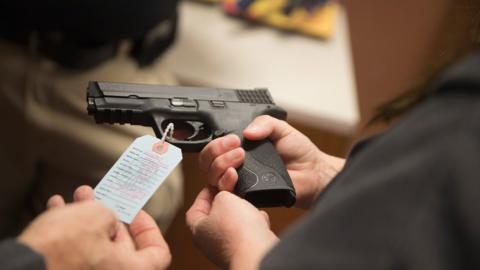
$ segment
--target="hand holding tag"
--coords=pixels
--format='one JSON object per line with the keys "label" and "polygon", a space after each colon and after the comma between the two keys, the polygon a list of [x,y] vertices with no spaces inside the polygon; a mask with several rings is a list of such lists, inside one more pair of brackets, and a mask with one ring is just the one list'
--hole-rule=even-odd
{"label": "hand holding tag", "polygon": [[164,141],[164,138],[160,139],[149,135],[145,135],[136,139],[127,149],[103,178],[95,188],[95,198],[116,212],[122,221],[129,224],[145,204],[159,186],[179,163],[182,159],[182,154],[180,149]]}

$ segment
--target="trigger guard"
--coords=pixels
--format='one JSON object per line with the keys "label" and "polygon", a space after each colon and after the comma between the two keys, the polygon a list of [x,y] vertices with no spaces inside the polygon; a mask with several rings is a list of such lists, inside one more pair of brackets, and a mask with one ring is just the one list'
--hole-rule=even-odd
{"label": "trigger guard", "polygon": [[[206,124],[200,121],[190,120],[170,120],[166,119],[162,124],[160,131],[163,137],[164,129],[166,128],[165,124],[170,123],[174,123],[174,135],[173,137],[167,136],[166,140],[171,143],[183,144],[184,143],[203,143],[206,141],[210,141],[213,135],[205,132],[210,130]],[[180,137],[175,135],[176,132],[180,132]]]}

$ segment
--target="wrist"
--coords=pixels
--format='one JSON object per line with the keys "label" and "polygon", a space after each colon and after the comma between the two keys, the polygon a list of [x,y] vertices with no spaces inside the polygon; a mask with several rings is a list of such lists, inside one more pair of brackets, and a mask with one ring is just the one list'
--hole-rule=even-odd
{"label": "wrist", "polygon": [[343,169],[345,163],[345,159],[326,154],[322,152],[319,153],[320,157],[323,161],[319,163],[319,170],[323,171],[324,173],[323,177],[321,180],[325,186],[337,175],[339,171]]}
{"label": "wrist", "polygon": [[30,234],[30,232],[25,232],[24,230],[16,239],[16,241],[28,247],[36,252],[45,256],[45,252],[40,240]]}
{"label": "wrist", "polygon": [[333,178],[342,170],[345,163],[345,159],[340,158],[326,154],[320,151],[319,152],[319,156],[317,164],[315,169],[316,173],[316,187],[312,202],[317,198],[320,193],[324,190],[327,185],[329,185]]}
{"label": "wrist", "polygon": [[272,231],[268,230],[268,232],[266,232],[259,238],[257,234],[255,237],[246,237],[242,239],[238,247],[232,256],[229,269],[235,270],[246,269],[244,270],[254,269],[258,269],[263,258],[266,254],[279,240],[278,238]]}
{"label": "wrist", "polygon": [[[48,233],[46,234],[39,234],[35,231],[28,228],[18,236],[16,240],[21,243],[27,246],[32,250],[38,254],[42,256],[47,269],[64,269],[71,268],[76,264],[64,264],[67,257],[65,255],[65,245],[62,245],[60,239]],[[78,260],[80,260],[76,258],[72,260],[73,256],[68,258],[73,262]]]}

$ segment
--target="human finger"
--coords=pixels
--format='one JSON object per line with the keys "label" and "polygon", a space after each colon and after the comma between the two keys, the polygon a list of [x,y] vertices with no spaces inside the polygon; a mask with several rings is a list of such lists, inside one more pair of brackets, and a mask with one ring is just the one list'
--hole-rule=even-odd
{"label": "human finger", "polygon": [[260,212],[264,218],[267,224],[268,224],[268,228],[271,228],[271,225],[268,213],[266,211],[262,210],[260,210]]}
{"label": "human finger", "polygon": [[186,213],[186,222],[189,227],[194,234],[199,223],[208,217],[212,206],[212,202],[217,192],[214,188],[210,187],[205,187],[200,191],[189,210]]}
{"label": "human finger", "polygon": [[79,217],[83,219],[82,221],[90,226],[95,226],[97,230],[108,233],[108,237],[113,238],[117,232],[118,226],[118,219],[115,213],[111,210],[106,207],[99,202],[93,201],[83,201],[76,203],[67,205],[66,207],[70,207],[72,211],[76,211]]}
{"label": "human finger", "polygon": [[218,189],[232,192],[233,191],[238,179],[238,174],[234,168],[232,167],[231,167],[227,169],[218,182]]}
{"label": "human finger", "polygon": [[94,199],[94,194],[93,190],[90,186],[84,185],[82,185],[75,190],[73,197],[75,202],[84,201],[93,201]]}
{"label": "human finger", "polygon": [[115,233],[112,237],[111,239],[117,244],[121,245],[125,248],[133,250],[135,250],[135,244],[130,234],[129,230],[124,223],[123,223],[119,221],[118,220]]}
{"label": "human finger", "polygon": [[47,204],[47,209],[48,209],[65,206],[65,202],[62,196],[58,195],[54,195],[48,199]]}
{"label": "human finger", "polygon": [[208,183],[213,186],[218,186],[218,182],[223,174],[225,174],[229,168],[234,167],[238,167],[244,162],[245,156],[245,151],[241,148],[236,148],[226,153],[219,156],[212,162],[208,170],[207,177]]}
{"label": "human finger", "polygon": [[240,147],[241,144],[240,139],[236,134],[230,134],[223,137],[218,138],[212,141],[206,145],[199,155],[199,165],[202,170],[207,171],[209,170],[211,164],[215,158],[235,148]]}
{"label": "human finger", "polygon": [[128,227],[130,233],[136,245],[137,249],[147,248],[151,246],[163,247],[167,248],[168,247],[163,237],[157,224],[153,218],[149,214],[142,210],[141,210],[134,219]]}
{"label": "human finger", "polygon": [[152,266],[152,269],[162,269],[167,267],[171,261],[171,254],[168,245],[163,237],[159,228],[154,219],[142,209],[137,215],[130,225],[128,226],[130,234],[134,241],[137,248],[138,254],[141,258],[143,262]]}
{"label": "human finger", "polygon": [[254,140],[259,140],[264,139],[268,137],[273,141],[279,140],[281,138],[286,136],[294,130],[289,124],[282,120],[272,117],[268,115],[263,115],[256,118],[244,129],[243,134],[247,139]]}

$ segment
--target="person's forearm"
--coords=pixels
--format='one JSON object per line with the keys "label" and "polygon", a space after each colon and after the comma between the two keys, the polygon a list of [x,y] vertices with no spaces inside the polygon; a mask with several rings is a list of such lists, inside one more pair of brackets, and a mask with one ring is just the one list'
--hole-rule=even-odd
{"label": "person's forearm", "polygon": [[270,250],[279,240],[277,236],[271,232],[272,234],[266,235],[264,239],[255,239],[255,242],[245,241],[237,251],[232,258],[229,269],[234,270],[251,270],[258,269],[263,258]]}
{"label": "person's forearm", "polygon": [[23,269],[47,269],[45,263],[43,256],[24,243],[22,243],[14,239],[8,239],[0,241],[0,260],[2,263],[1,269],[7,270],[12,269],[18,270]]}
{"label": "person's forearm", "polygon": [[325,168],[325,172],[329,180],[327,184],[338,174],[338,172],[342,170],[345,164],[346,160],[346,159],[326,154],[325,155],[325,160],[328,161],[324,164]]}
{"label": "person's forearm", "polygon": [[346,160],[345,159],[329,155],[324,153],[320,153],[321,157],[316,170],[318,172],[317,179],[317,189],[315,193],[314,199],[319,195],[332,180],[343,168]]}

